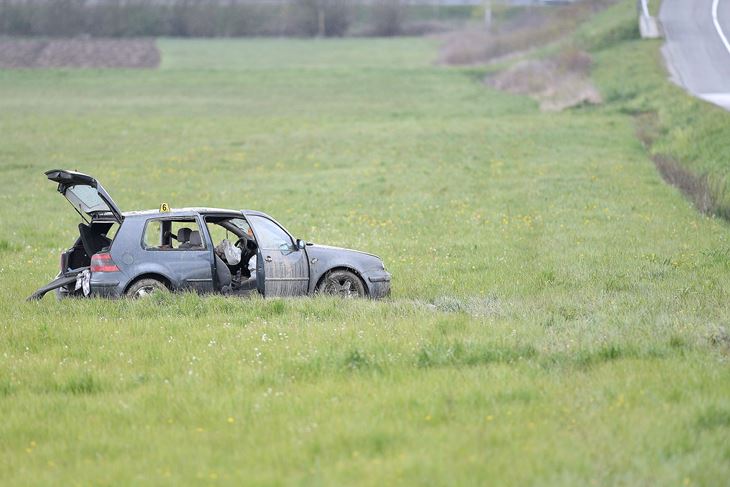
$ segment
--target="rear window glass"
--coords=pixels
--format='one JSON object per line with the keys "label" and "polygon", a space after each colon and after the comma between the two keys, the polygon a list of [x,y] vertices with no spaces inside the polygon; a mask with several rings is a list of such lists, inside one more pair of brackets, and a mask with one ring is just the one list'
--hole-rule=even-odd
{"label": "rear window glass", "polygon": [[65,195],[72,204],[81,211],[85,213],[90,213],[102,211],[110,211],[109,207],[101,198],[95,188],[87,185],[76,185],[68,188],[66,191]]}

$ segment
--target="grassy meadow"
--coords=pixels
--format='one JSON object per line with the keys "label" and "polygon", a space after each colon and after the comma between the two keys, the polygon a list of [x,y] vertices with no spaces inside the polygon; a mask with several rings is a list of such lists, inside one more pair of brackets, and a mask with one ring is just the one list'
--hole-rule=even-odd
{"label": "grassy meadow", "polygon": [[[161,40],[163,65],[158,71],[70,70],[0,71],[0,170],[6,183],[0,198],[0,483],[8,485],[276,485],[280,484],[563,485],[720,485],[730,479],[730,308],[730,242],[727,222],[699,215],[677,190],[664,183],[637,137],[632,114],[611,105],[542,114],[531,99],[496,92],[482,85],[480,69],[435,67],[437,43],[434,39],[344,40]],[[392,297],[379,302],[313,298],[272,300],[165,294],[139,301],[23,299],[56,275],[59,253],[74,241],[78,217],[42,173],[58,166],[96,175],[123,210],[154,208],[161,204],[261,209],[276,217],[298,238],[379,253],[394,277]]]}

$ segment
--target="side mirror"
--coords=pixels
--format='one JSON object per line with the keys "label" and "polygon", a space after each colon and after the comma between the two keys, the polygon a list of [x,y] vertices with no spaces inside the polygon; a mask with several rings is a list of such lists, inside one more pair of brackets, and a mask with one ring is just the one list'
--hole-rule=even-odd
{"label": "side mirror", "polygon": [[306,243],[304,240],[298,239],[296,241],[296,247],[298,250],[302,250],[306,247]]}

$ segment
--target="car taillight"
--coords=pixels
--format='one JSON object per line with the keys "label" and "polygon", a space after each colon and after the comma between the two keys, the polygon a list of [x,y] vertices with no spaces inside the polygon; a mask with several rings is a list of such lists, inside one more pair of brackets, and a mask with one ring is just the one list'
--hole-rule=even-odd
{"label": "car taillight", "polygon": [[112,259],[110,253],[97,253],[92,256],[90,266],[90,270],[92,273],[97,272],[115,272],[119,271],[119,269]]}

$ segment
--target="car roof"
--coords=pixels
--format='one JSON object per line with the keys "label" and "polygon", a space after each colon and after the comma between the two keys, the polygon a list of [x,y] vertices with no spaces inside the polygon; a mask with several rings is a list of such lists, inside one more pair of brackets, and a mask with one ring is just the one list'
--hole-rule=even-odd
{"label": "car roof", "polygon": [[262,216],[270,218],[268,215],[262,212],[253,210],[239,210],[203,207],[187,207],[183,208],[171,208],[166,212],[162,212],[158,209],[131,211],[122,213],[124,217],[146,217],[155,216],[166,217],[189,216],[200,214],[219,214],[235,216],[243,214],[245,215]]}

